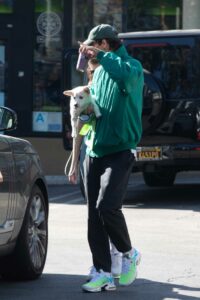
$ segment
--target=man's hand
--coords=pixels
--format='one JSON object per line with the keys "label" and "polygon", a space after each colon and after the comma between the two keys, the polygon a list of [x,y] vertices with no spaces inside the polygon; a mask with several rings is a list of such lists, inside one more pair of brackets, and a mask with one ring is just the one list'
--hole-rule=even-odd
{"label": "man's hand", "polygon": [[82,43],[80,43],[79,53],[80,52],[84,54],[89,58],[95,58],[99,52],[101,50],[93,46],[89,46]]}
{"label": "man's hand", "polygon": [[73,174],[72,172],[69,176],[68,174],[68,179],[71,184],[77,184],[77,175],[75,171]]}

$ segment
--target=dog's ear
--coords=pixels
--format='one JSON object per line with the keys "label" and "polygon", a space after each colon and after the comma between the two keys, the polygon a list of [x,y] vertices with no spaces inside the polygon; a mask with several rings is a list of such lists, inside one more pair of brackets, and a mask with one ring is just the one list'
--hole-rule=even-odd
{"label": "dog's ear", "polygon": [[89,96],[90,93],[90,91],[87,85],[84,89],[84,93],[85,91]]}
{"label": "dog's ear", "polygon": [[73,94],[73,90],[67,90],[63,92],[64,95],[69,96],[73,96],[74,92]]}

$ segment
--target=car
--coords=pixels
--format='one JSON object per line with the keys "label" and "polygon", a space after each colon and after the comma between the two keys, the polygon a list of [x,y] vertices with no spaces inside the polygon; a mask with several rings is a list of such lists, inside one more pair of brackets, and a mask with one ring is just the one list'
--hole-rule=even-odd
{"label": "car", "polygon": [[173,185],[177,173],[183,171],[196,170],[200,171],[200,90],[199,86],[200,78],[200,29],[195,30],[173,30],[121,33],[119,35],[128,50],[129,54],[141,61],[144,69],[144,76],[145,80],[142,118],[143,124],[143,131],[142,138],[137,148],[137,154],[135,166],[133,171],[142,171],[145,183],[149,186],[169,186]]}
{"label": "car", "polygon": [[0,199],[0,277],[5,279],[29,280],[38,278],[42,273],[46,259],[48,244],[48,212],[49,208],[48,199],[48,190],[44,175],[42,170],[39,156],[33,147],[28,141],[4,134],[10,130],[14,130],[17,125],[17,116],[14,111],[6,107],[1,106],[0,109]]}

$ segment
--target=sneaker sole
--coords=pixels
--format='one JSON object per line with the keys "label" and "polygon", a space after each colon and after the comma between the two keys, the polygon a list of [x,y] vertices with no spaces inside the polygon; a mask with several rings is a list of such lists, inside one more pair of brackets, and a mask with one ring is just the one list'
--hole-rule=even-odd
{"label": "sneaker sole", "polygon": [[99,288],[93,289],[82,288],[84,292],[92,292],[90,293],[95,292],[108,291],[112,291],[116,290],[116,286],[112,285],[114,286],[106,284],[104,285],[103,286]]}

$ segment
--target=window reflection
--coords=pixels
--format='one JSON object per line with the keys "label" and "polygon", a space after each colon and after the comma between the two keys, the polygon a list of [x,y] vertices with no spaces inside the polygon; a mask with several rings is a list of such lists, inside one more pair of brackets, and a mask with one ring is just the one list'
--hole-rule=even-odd
{"label": "window reflection", "polygon": [[93,11],[94,17],[94,24],[95,26],[100,24],[103,23],[107,23],[116,27],[116,29],[120,32],[122,32],[122,26],[123,6],[123,1],[121,0],[106,0],[102,1],[94,0],[94,7]]}
{"label": "window reflection", "polygon": [[0,13],[11,13],[13,12],[13,8],[14,0],[0,0]]}
{"label": "window reflection", "polygon": [[180,98],[184,99],[188,97],[192,98],[196,98],[200,97],[199,80],[200,82],[200,72],[198,66],[196,62],[195,57],[197,57],[200,50],[200,44],[198,39],[188,38],[179,38],[177,43],[176,39],[166,39],[162,43],[162,39],[156,40],[151,40],[151,44],[139,44],[134,46],[135,42],[127,47],[130,54],[139,59],[142,63],[144,68],[151,72],[155,76],[160,79],[161,82],[165,89],[166,96],[167,98],[176,99]]}
{"label": "window reflection", "polygon": [[73,0],[73,26],[72,30],[73,44],[77,46],[77,40],[83,41],[86,37],[91,28],[102,23],[108,23],[116,27],[116,29],[120,32],[140,31],[155,30],[180,29],[182,26],[182,12],[183,0],[175,0],[171,1],[165,0],[125,0],[127,1],[119,0],[104,0],[100,1],[96,0]]}
{"label": "window reflection", "polygon": [[135,31],[158,30],[177,29],[181,28],[182,0],[175,0],[171,1],[163,0],[128,0],[126,1],[127,21],[125,31]]}
{"label": "window reflection", "polygon": [[77,46],[77,41],[81,41],[85,40],[91,28],[102,23],[107,23],[112,25],[116,27],[119,32],[123,31],[122,30],[123,10],[123,0],[105,0],[101,1],[95,0],[73,0],[73,12],[74,10],[73,19],[73,26],[72,31],[73,41],[73,45]]}
{"label": "window reflection", "polygon": [[74,0],[73,3],[73,18],[72,37],[72,42],[74,46],[78,46],[77,41],[82,41],[86,39],[87,35],[91,28],[93,23],[93,4],[94,0]]}
{"label": "window reflection", "polygon": [[34,56],[34,78],[33,110],[38,113],[33,113],[33,130],[38,131],[62,131],[61,118],[61,87],[62,53],[62,34],[63,12],[63,0],[52,0],[48,1],[42,0],[37,0],[35,3],[35,14],[36,38]]}

